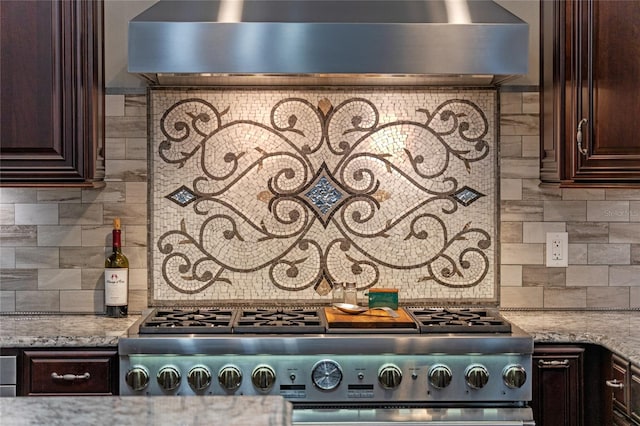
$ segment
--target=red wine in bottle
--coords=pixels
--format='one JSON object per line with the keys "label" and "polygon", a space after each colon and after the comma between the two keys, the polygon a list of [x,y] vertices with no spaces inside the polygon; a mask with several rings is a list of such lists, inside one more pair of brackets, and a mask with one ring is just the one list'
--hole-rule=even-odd
{"label": "red wine in bottle", "polygon": [[115,218],[113,222],[112,241],[113,252],[105,259],[104,283],[105,289],[105,295],[106,315],[113,318],[126,317],[128,312],[128,269],[129,265],[127,257],[122,253],[121,244],[121,233],[120,218]]}

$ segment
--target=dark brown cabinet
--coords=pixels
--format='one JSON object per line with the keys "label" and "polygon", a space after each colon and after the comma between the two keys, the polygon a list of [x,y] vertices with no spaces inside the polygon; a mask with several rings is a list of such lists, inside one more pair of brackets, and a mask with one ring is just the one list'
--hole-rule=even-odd
{"label": "dark brown cabinet", "polygon": [[0,184],[4,186],[40,186],[55,185],[90,186],[104,177],[104,163],[101,152],[104,142],[103,21],[103,4],[101,0],[40,0],[36,1],[0,1]]}
{"label": "dark brown cabinet", "polygon": [[21,385],[19,389],[20,395],[27,396],[52,395],[118,395],[118,359],[116,350],[75,350],[25,350],[22,355],[22,362]]}
{"label": "dark brown cabinet", "polygon": [[640,144],[637,140],[637,120],[640,115],[640,18],[640,1],[583,0],[541,1],[541,103],[542,153],[541,178],[545,181],[555,181],[567,186],[640,186]]}

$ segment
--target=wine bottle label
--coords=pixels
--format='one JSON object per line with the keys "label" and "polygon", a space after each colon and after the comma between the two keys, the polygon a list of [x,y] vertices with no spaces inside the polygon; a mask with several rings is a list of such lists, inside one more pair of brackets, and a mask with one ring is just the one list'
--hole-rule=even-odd
{"label": "wine bottle label", "polygon": [[110,306],[123,306],[128,304],[127,296],[128,286],[128,268],[105,268],[105,305]]}

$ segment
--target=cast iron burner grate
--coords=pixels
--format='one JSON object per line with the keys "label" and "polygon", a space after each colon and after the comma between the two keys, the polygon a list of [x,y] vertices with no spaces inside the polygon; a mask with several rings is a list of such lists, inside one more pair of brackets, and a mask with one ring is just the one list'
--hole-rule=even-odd
{"label": "cast iron burner grate", "polygon": [[468,309],[424,308],[410,308],[409,311],[418,324],[421,333],[511,333],[511,324],[497,313],[489,310],[472,308]]}
{"label": "cast iron burner grate", "polygon": [[326,330],[325,321],[317,309],[268,309],[261,308],[257,309],[244,309],[239,313],[233,326],[234,333],[324,333]]}
{"label": "cast iron burner grate", "polygon": [[178,334],[187,333],[231,333],[232,329],[232,321],[235,315],[235,311],[228,309],[214,309],[180,309],[158,310],[143,322],[139,330],[140,334],[161,334],[174,333]]}

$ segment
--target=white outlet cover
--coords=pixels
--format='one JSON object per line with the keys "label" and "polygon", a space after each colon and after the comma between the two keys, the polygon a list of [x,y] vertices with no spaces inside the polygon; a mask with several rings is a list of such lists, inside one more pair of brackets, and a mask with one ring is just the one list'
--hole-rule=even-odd
{"label": "white outlet cover", "polygon": [[546,267],[568,267],[568,232],[548,232],[546,235]]}

